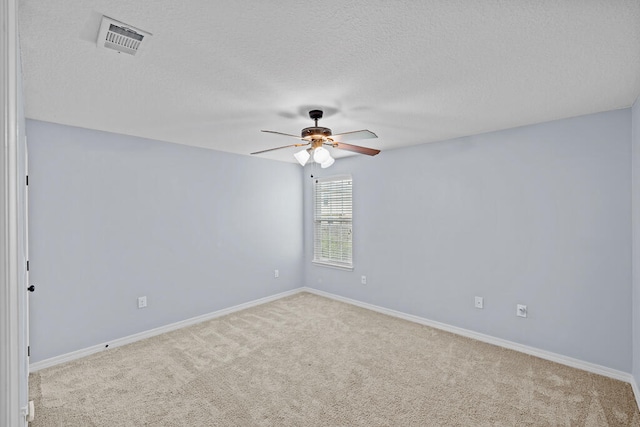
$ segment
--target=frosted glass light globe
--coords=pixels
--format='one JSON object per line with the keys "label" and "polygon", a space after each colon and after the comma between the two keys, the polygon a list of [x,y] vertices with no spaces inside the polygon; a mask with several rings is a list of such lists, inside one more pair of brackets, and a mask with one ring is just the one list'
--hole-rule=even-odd
{"label": "frosted glass light globe", "polygon": [[321,164],[326,161],[330,158],[330,154],[328,150],[322,147],[319,147],[315,149],[314,156],[314,161]]}
{"label": "frosted glass light globe", "polygon": [[335,161],[334,158],[330,157],[325,162],[321,163],[321,168],[327,168],[331,166]]}
{"label": "frosted glass light globe", "polygon": [[294,154],[294,156],[299,163],[303,166],[306,164],[310,157],[310,155],[306,149],[298,152]]}

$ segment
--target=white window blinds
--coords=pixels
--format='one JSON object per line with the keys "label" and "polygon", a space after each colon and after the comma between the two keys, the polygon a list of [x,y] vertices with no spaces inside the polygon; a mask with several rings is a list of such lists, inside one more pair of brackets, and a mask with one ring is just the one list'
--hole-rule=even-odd
{"label": "white window blinds", "polygon": [[352,178],[349,176],[315,179],[314,189],[314,262],[344,268],[352,268]]}

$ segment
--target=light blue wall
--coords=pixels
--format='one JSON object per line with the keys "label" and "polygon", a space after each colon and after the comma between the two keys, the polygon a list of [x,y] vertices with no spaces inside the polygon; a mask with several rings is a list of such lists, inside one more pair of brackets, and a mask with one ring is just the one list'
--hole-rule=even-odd
{"label": "light blue wall", "polygon": [[[38,289],[31,297],[31,328],[32,362],[38,361],[302,286],[303,249],[302,194],[301,169],[296,165],[37,121],[27,120],[27,128],[30,163],[30,231],[31,277]],[[136,299],[143,294],[148,297],[148,308],[137,310]],[[280,269],[280,278],[274,279],[273,269]]]}
{"label": "light blue wall", "polygon": [[632,211],[633,247],[633,321],[632,325],[633,341],[633,374],[636,384],[640,384],[640,258],[639,260],[640,252],[640,97],[633,106],[632,111],[632,203],[633,207]]}
{"label": "light blue wall", "polygon": [[[631,373],[632,362],[631,249],[631,109],[625,109],[390,151],[371,158],[361,156],[339,159],[330,170],[306,168],[305,184],[306,283],[314,288]],[[352,173],[354,190],[354,272],[350,272],[312,265],[311,172],[318,176]],[[528,305],[528,319],[515,317],[517,302]],[[484,297],[485,307],[482,311],[473,307],[475,295]],[[360,285],[360,275],[367,275],[367,286]]]}

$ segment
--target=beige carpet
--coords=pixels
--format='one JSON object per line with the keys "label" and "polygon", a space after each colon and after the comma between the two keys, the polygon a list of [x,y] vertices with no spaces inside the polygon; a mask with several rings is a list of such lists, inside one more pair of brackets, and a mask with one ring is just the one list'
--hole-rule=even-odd
{"label": "beige carpet", "polygon": [[640,414],[628,384],[338,302],[304,292],[277,301],[34,373],[29,380],[37,417],[32,426],[448,426],[640,426]]}

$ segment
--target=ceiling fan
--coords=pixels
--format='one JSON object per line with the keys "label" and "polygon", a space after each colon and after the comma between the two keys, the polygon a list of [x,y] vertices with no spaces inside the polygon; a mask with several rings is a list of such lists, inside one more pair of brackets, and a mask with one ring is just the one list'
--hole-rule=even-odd
{"label": "ceiling fan", "polygon": [[300,136],[273,131],[262,130],[262,132],[277,134],[295,138],[304,142],[292,144],[251,153],[252,155],[292,147],[296,147],[311,146],[294,154],[294,156],[303,167],[313,154],[313,159],[316,163],[320,163],[322,168],[330,167],[334,162],[334,160],[327,149],[323,145],[367,155],[374,156],[378,154],[380,150],[349,144],[343,142],[361,139],[377,138],[376,134],[368,130],[364,130],[354,131],[333,135],[331,129],[323,127],[318,127],[318,120],[323,117],[323,110],[311,110],[309,113],[310,118],[315,121],[315,126],[302,129]]}

